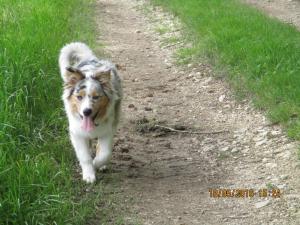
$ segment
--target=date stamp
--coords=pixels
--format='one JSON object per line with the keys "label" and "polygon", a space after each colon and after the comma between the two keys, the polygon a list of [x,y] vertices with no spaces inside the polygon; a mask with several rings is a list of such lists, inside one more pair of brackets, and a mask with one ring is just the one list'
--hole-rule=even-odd
{"label": "date stamp", "polygon": [[251,189],[225,189],[227,188],[223,189],[221,188],[219,189],[209,189],[209,196],[213,198],[248,198],[259,197],[263,198],[268,197],[276,198],[280,198],[282,193],[281,193],[280,189],[276,188],[268,189],[257,189],[259,190]]}

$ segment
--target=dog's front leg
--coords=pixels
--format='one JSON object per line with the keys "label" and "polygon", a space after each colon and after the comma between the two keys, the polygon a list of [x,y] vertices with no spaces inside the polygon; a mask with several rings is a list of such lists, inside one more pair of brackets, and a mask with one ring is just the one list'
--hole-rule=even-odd
{"label": "dog's front leg", "polygon": [[88,139],[82,138],[82,137],[71,134],[71,140],[75,150],[76,154],[77,157],[80,163],[82,170],[83,180],[87,182],[87,183],[91,183],[95,182],[96,179],[95,174],[95,170],[94,168],[90,150],[89,147],[89,143]]}
{"label": "dog's front leg", "polygon": [[96,156],[94,159],[93,163],[96,168],[105,169],[105,168],[111,157],[112,153],[112,135],[108,135],[104,137],[100,137],[98,140],[98,147]]}

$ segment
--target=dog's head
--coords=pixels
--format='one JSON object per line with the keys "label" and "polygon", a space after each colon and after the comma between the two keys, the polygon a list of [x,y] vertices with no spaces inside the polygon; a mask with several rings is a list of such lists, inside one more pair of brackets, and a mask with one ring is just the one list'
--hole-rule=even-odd
{"label": "dog's head", "polygon": [[82,129],[86,131],[92,131],[95,126],[95,121],[99,121],[105,117],[108,108],[112,97],[111,80],[111,69],[94,71],[93,75],[86,77],[84,73],[78,69],[70,67],[65,68],[67,71],[65,75],[65,88],[70,89],[70,94],[67,100],[71,107],[71,111],[75,116],[80,117]]}

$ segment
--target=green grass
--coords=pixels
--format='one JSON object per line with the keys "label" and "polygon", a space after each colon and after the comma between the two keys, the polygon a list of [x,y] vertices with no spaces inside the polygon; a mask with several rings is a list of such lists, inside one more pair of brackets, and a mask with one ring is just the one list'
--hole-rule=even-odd
{"label": "green grass", "polygon": [[169,31],[168,27],[160,25],[160,26],[155,29],[155,31],[159,33],[161,35],[162,35],[168,32]]}
{"label": "green grass", "polygon": [[194,44],[193,48],[181,50],[180,56],[182,62],[189,62],[190,57],[199,60],[199,57],[204,57],[214,64],[217,69],[227,71],[229,81],[240,94],[251,96],[255,105],[260,108],[265,110],[273,123],[282,123],[287,129],[290,136],[299,140],[300,136],[300,59],[300,34],[294,27],[282,23],[274,19],[269,18],[258,10],[242,4],[238,1],[234,0],[189,0],[185,1],[177,0],[152,0],[153,4],[158,4],[171,11],[183,21],[190,39]]}
{"label": "green grass", "polygon": [[95,200],[92,200],[90,195],[85,193],[79,194],[84,187],[80,180],[71,179],[74,175],[75,156],[68,140],[66,118],[62,108],[61,94],[62,84],[58,69],[58,54],[61,47],[68,42],[78,40],[94,45],[94,38],[95,34],[93,20],[94,13],[92,0],[25,0],[1,0],[0,5],[0,141],[0,224],[84,224],[85,219],[92,211]]}

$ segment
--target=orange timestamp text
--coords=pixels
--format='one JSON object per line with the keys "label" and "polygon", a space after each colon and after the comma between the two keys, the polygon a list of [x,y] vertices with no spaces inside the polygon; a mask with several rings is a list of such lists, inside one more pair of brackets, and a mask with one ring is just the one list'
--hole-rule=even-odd
{"label": "orange timestamp text", "polygon": [[281,193],[280,189],[276,188],[270,189],[258,189],[257,191],[254,189],[230,189],[222,188],[220,189],[209,189],[209,196],[213,198],[231,197],[240,198],[244,198],[263,197],[268,197],[277,198],[281,197]]}

